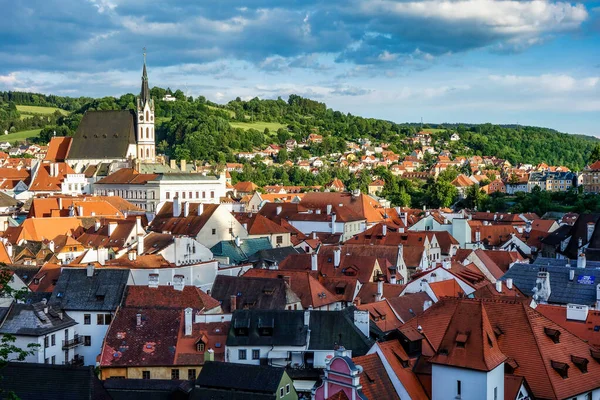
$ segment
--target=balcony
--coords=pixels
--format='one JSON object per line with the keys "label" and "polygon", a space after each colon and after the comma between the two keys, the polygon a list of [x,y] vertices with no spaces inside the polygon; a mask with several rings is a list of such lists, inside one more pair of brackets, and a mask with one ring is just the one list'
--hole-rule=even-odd
{"label": "balcony", "polygon": [[84,357],[79,355],[75,355],[75,356],[72,360],[65,362],[66,365],[77,366],[83,366],[84,364]]}
{"label": "balcony", "polygon": [[83,336],[77,335],[75,335],[73,339],[65,340],[63,340],[62,349],[65,350],[71,349],[78,346],[83,344],[84,340]]}

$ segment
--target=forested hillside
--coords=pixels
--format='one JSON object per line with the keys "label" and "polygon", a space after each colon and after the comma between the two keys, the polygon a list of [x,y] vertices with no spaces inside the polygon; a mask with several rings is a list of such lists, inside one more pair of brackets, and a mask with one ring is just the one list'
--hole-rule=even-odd
{"label": "forested hillside", "polygon": [[[390,150],[404,155],[413,149],[403,141],[423,128],[417,124],[403,124],[351,115],[330,109],[323,103],[293,95],[288,99],[243,101],[239,98],[224,105],[211,103],[201,96],[197,98],[186,98],[182,92],[154,87],[151,92],[156,104],[158,150],[178,159],[201,160],[216,163],[236,160],[234,153],[263,147],[270,143],[282,144],[290,137],[302,142],[310,132],[324,135],[324,141],[286,156],[293,158],[305,155],[322,155],[345,150],[345,141],[355,141],[361,138],[368,138],[375,142],[390,143]],[[509,160],[513,164],[523,162],[536,164],[542,162],[552,165],[565,165],[578,171],[583,168],[597,139],[585,136],[564,134],[546,128],[484,124],[480,125],[431,125],[433,139],[447,139],[452,132],[458,132],[462,140],[451,145],[454,155],[488,155]],[[59,135],[69,135],[74,133],[84,112],[90,110],[135,109],[135,95],[127,94],[117,99],[112,97],[93,99],[84,97],[76,98],[17,92],[0,92],[0,128],[13,132],[38,127],[43,128],[39,141],[46,142],[54,131]],[[55,107],[69,111],[69,116],[58,111],[49,115],[29,115],[26,119],[17,109],[16,105],[29,105]],[[160,100],[166,93],[173,94],[178,100],[173,103]]]}

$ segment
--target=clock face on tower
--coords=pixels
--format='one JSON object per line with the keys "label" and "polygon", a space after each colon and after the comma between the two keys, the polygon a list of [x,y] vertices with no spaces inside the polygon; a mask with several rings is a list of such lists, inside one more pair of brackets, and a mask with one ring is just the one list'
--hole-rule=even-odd
{"label": "clock face on tower", "polygon": [[140,115],[139,118],[140,121],[143,121],[143,115]]}

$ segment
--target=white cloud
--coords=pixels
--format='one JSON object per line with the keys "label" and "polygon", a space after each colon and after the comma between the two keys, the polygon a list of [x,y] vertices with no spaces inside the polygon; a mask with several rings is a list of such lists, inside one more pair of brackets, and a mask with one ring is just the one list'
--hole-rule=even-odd
{"label": "white cloud", "polygon": [[576,78],[566,74],[543,74],[538,76],[501,75],[490,75],[489,78],[491,81],[503,86],[508,86],[516,88],[520,91],[539,91],[552,93],[571,92],[581,92],[588,91],[600,88],[600,77],[594,77]]}

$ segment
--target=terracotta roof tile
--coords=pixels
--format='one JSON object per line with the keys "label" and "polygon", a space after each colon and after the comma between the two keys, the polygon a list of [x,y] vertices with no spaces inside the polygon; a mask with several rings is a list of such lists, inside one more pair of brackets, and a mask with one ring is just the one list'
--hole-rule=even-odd
{"label": "terracotta roof tile", "polygon": [[46,161],[58,162],[62,162],[66,160],[72,140],[72,137],[52,137],[48,146],[48,150],[44,159]]}
{"label": "terracotta roof tile", "polygon": [[42,164],[39,168],[29,188],[32,191],[53,191],[51,192],[61,191],[61,185],[67,174],[73,174],[75,173],[67,163],[59,162],[55,163],[58,167],[58,172],[55,176],[51,176],[50,169],[51,171],[51,164]]}
{"label": "terracotta roof tile", "polygon": [[430,398],[422,384],[413,370],[414,363],[405,351],[400,342],[396,340],[378,343],[377,343],[382,355],[383,355],[391,367],[396,376],[400,381],[412,400],[429,400]]}
{"label": "terracotta roof tile", "polygon": [[388,332],[396,329],[403,324],[385,299],[381,301],[360,305],[356,307],[361,310],[369,312],[370,320],[375,323],[376,326],[384,332]]}
{"label": "terracotta roof tile", "polygon": [[353,358],[352,360],[355,365],[359,365],[363,368],[363,372],[361,373],[359,378],[363,393],[369,399],[399,399],[391,380],[387,373],[379,355],[374,353],[367,355]]}
{"label": "terracotta roof tile", "polygon": [[160,286],[156,288],[152,288],[147,286],[128,286],[125,297],[124,306],[129,307],[146,307],[167,308],[184,309],[191,306],[195,311],[206,310],[211,310],[221,306],[219,302],[211,297],[195,286],[185,286],[182,291],[177,290],[172,286]]}

